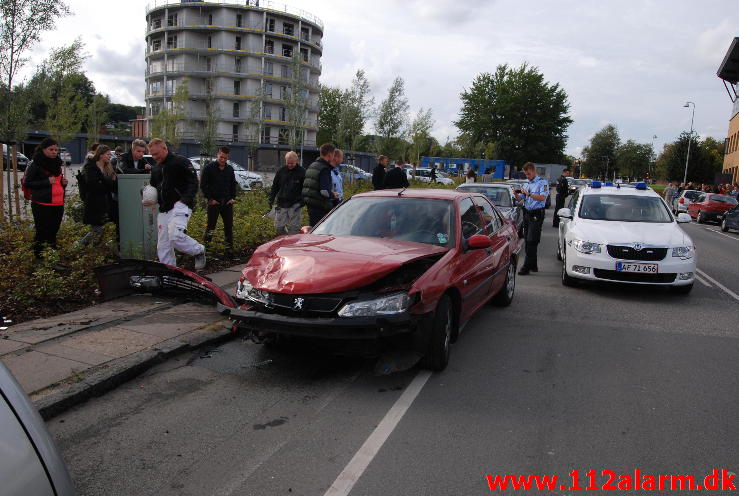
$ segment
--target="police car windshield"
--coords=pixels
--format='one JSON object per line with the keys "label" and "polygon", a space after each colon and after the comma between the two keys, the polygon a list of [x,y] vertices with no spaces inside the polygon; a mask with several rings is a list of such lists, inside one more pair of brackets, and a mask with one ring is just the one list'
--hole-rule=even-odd
{"label": "police car windshield", "polygon": [[416,198],[360,198],[351,198],[336,209],[319,225],[313,230],[311,234],[364,236],[418,242],[451,248],[454,244],[453,217],[452,213],[453,205],[451,201]]}
{"label": "police car windshield", "polygon": [[629,222],[662,223],[672,222],[672,217],[660,198],[655,197],[616,195],[601,194],[603,195],[585,195],[580,206],[579,217],[583,219],[606,221]]}

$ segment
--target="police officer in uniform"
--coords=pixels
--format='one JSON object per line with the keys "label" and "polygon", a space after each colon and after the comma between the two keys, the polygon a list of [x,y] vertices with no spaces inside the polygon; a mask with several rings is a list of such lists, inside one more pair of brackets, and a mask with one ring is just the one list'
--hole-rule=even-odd
{"label": "police officer in uniform", "polygon": [[570,168],[568,167],[563,170],[556,187],[556,201],[553,219],[553,227],[558,227],[560,219],[557,213],[560,209],[564,207],[565,201],[569,193],[569,184],[566,179],[570,176]]}
{"label": "police officer in uniform", "polygon": [[545,204],[549,192],[549,188],[547,180],[537,175],[534,163],[528,162],[523,167],[523,171],[529,182],[523,185],[518,194],[519,198],[524,199],[524,223],[526,260],[517,274],[524,275],[538,271],[537,254],[538,245],[540,241],[545,211]]}

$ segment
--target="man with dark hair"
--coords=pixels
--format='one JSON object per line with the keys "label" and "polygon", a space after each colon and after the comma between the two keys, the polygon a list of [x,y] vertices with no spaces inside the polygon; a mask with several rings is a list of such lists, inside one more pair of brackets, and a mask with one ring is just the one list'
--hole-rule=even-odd
{"label": "man with dark hair", "polygon": [[373,184],[374,190],[379,190],[384,189],[384,182],[386,173],[386,169],[388,164],[388,157],[384,155],[380,155],[377,160],[378,164],[373,170],[372,182]]}
{"label": "man with dark hair", "polygon": [[130,151],[122,154],[116,157],[115,162],[111,159],[111,163],[115,168],[118,173],[125,174],[146,174],[151,172],[154,161],[149,158],[144,156],[146,152],[146,144],[142,139],[137,139],[132,142]]}
{"label": "man with dark hair", "polygon": [[293,151],[288,151],[285,155],[285,165],[278,170],[274,178],[269,197],[270,208],[276,200],[274,216],[274,223],[277,235],[292,234],[298,234],[302,218],[302,206],[303,202],[302,193],[303,184],[306,172],[303,167],[298,166],[298,154]]}
{"label": "man with dark hair", "polygon": [[517,191],[517,197],[524,200],[524,223],[526,260],[517,274],[526,276],[531,272],[538,272],[537,251],[544,219],[546,199],[549,193],[548,181],[538,175],[534,163],[528,162],[523,167],[523,171],[529,182],[522,185],[521,189]]}
{"label": "man with dark hair", "polygon": [[307,205],[310,225],[314,226],[333,208],[334,204],[332,200],[337,196],[332,193],[332,186],[331,173],[332,167],[331,162],[336,148],[333,144],[327,143],[320,147],[320,157],[308,167],[303,184],[302,193],[303,201]]}
{"label": "man with dark hair", "polygon": [[204,237],[206,247],[212,240],[212,232],[216,227],[219,215],[223,219],[224,232],[228,253],[233,250],[233,205],[235,201],[237,183],[235,177],[235,173],[232,167],[228,162],[230,151],[229,147],[221,146],[215,159],[202,170],[200,183],[202,192],[207,201],[207,225]]}
{"label": "man with dark hair", "polygon": [[553,218],[553,227],[558,227],[560,219],[557,213],[560,209],[564,207],[565,201],[569,193],[569,184],[567,179],[570,175],[570,168],[566,166],[563,170],[556,186],[556,200]]}
{"label": "man with dark hair", "polygon": [[159,213],[157,218],[158,230],[157,250],[159,261],[164,264],[176,266],[175,250],[191,255],[195,257],[195,269],[200,270],[206,266],[205,247],[187,235],[187,226],[194,204],[194,200],[198,187],[198,179],[191,162],[186,158],[169,152],[167,145],[162,139],[154,138],[149,143],[150,153],[158,165],[152,169],[150,184],[156,188],[158,195]]}
{"label": "man with dark hair", "polygon": [[384,184],[384,189],[388,189],[409,188],[409,183],[407,174],[403,166],[405,162],[401,159],[396,161],[396,166],[386,173]]}

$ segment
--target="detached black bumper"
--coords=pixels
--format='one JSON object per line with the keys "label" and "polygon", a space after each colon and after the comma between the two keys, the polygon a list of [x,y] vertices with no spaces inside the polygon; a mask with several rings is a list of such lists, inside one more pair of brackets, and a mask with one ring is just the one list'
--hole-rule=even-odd
{"label": "detached black bumper", "polygon": [[274,334],[334,340],[374,340],[406,333],[411,333],[417,330],[421,321],[428,316],[408,313],[390,316],[345,318],[337,317],[322,318],[316,317],[297,317],[261,312],[256,310],[232,309],[226,309],[219,306],[223,313],[228,313],[235,326],[248,330]]}

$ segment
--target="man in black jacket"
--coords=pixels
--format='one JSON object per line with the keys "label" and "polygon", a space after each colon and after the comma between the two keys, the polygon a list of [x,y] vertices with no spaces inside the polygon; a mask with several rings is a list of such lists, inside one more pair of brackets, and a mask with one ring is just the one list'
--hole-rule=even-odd
{"label": "man in black jacket", "polygon": [[333,144],[327,143],[320,146],[320,157],[308,167],[306,172],[302,190],[303,201],[308,206],[309,221],[311,226],[315,225],[333,208],[334,204],[332,200],[337,197],[332,191],[332,186],[331,173],[332,167],[331,162],[336,148]]}
{"label": "man in black jacket", "polygon": [[386,170],[388,163],[388,157],[384,155],[380,155],[378,158],[378,164],[373,170],[372,182],[373,184],[374,190],[380,190],[384,189],[384,182],[386,174]]}
{"label": "man in black jacket", "polygon": [[292,234],[297,234],[301,226],[303,201],[302,192],[305,175],[305,169],[297,166],[298,156],[296,152],[290,151],[285,154],[285,165],[278,170],[275,176],[269,197],[270,208],[276,202],[274,217],[274,223],[277,235]]}
{"label": "man in black jacket", "polygon": [[217,154],[216,159],[203,168],[200,179],[201,189],[207,201],[207,225],[204,237],[206,245],[212,241],[212,232],[216,227],[219,216],[223,219],[224,234],[229,254],[233,248],[233,204],[235,203],[236,189],[237,184],[233,167],[227,163],[231,152],[228,146],[221,146]]}
{"label": "man in black jacket", "polygon": [[111,162],[117,173],[124,174],[146,174],[151,172],[154,161],[147,157],[144,157],[146,150],[146,144],[142,139],[137,139],[132,142],[130,151],[114,158]]}
{"label": "man in black jacket", "polygon": [[384,183],[384,189],[390,189],[407,188],[409,187],[409,183],[406,171],[403,167],[404,161],[399,159],[396,163],[396,167],[387,172]]}
{"label": "man in black jacket", "polygon": [[553,227],[558,227],[560,219],[557,213],[559,209],[564,208],[565,200],[569,193],[569,184],[567,179],[570,175],[570,168],[564,168],[556,186],[556,200],[553,218]]}
{"label": "man in black jacket", "polygon": [[206,262],[205,255],[205,247],[187,235],[187,226],[194,204],[194,200],[198,187],[198,180],[194,169],[190,161],[186,158],[169,152],[166,143],[158,138],[153,138],[149,144],[150,152],[157,164],[152,170],[150,183],[157,189],[158,195],[159,213],[157,218],[158,230],[158,238],[157,249],[159,261],[164,264],[176,266],[175,250],[194,256],[196,271],[204,268]]}

